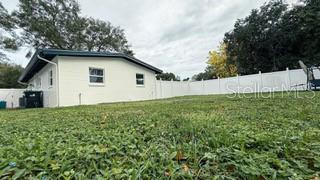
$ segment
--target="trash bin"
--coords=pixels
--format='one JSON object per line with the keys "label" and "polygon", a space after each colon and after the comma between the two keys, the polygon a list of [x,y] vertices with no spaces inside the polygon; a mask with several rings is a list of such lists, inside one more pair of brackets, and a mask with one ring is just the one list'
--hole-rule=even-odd
{"label": "trash bin", "polygon": [[6,109],[6,103],[8,102],[4,101],[0,101],[0,109]]}
{"label": "trash bin", "polygon": [[21,108],[25,108],[26,104],[25,106],[26,102],[26,98],[23,96],[24,97],[20,97],[19,100],[19,107]]}
{"label": "trash bin", "polygon": [[41,91],[26,91],[24,92],[25,98],[25,108],[39,108],[43,107],[43,92]]}

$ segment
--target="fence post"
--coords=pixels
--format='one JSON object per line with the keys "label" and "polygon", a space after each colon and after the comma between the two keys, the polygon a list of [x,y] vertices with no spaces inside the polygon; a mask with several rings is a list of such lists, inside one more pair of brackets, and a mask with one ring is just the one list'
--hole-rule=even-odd
{"label": "fence post", "polygon": [[155,89],[153,95],[153,99],[157,99],[158,98],[157,95],[158,91],[157,93],[158,88],[157,90],[158,86],[158,82],[156,81],[158,81],[156,77],[155,78],[155,83],[154,83],[155,85]]}
{"label": "fence post", "polygon": [[175,97],[173,95],[173,79],[171,79],[171,84],[170,82],[171,86],[171,97]]}
{"label": "fence post", "polygon": [[240,78],[238,74],[237,75],[237,93],[240,94]]}
{"label": "fence post", "polygon": [[290,71],[288,67],[286,68],[288,79],[288,87],[287,87],[290,92],[291,89],[291,82]]}
{"label": "fence post", "polygon": [[[181,78],[179,82],[180,89],[179,96],[185,96],[185,87],[183,83],[183,81]],[[182,93],[181,94],[181,92],[182,92]]]}
{"label": "fence post", "polygon": [[162,92],[162,78],[160,78],[160,83],[159,81],[160,88],[159,86],[160,94],[160,99],[164,98],[163,97]]}
{"label": "fence post", "polygon": [[218,75],[218,94],[221,94],[220,83],[220,77]]}
{"label": "fence post", "polygon": [[202,80],[202,95],[206,94],[205,93],[204,88],[204,80],[202,78],[201,82]]}
{"label": "fence post", "polygon": [[262,92],[263,84],[262,75],[261,71],[259,71],[260,83],[259,91]]}
{"label": "fence post", "polygon": [[14,108],[14,95],[12,95],[11,98],[11,108]]}
{"label": "fence post", "polygon": [[188,86],[187,95],[191,95],[191,90],[190,85],[191,79],[189,79],[188,82]]}

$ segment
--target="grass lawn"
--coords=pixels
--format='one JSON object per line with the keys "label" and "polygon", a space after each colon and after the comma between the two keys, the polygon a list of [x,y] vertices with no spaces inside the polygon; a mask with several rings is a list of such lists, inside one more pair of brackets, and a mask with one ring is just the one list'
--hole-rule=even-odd
{"label": "grass lawn", "polygon": [[320,92],[313,99],[306,98],[313,93],[300,93],[304,98],[294,98],[293,94],[282,97],[280,93],[274,98],[253,98],[228,98],[224,96],[194,96],[142,102],[109,104],[51,109],[11,110],[0,111],[0,178],[32,177],[38,179],[87,179],[132,178],[153,179],[157,177],[164,178],[197,178],[205,179],[212,177],[219,179],[274,179],[291,177],[293,179],[314,179],[319,176],[320,168]]}

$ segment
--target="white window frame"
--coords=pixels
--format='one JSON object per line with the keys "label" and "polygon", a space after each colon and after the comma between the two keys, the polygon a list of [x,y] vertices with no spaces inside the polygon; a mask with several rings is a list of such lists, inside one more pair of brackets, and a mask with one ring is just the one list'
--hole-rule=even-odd
{"label": "white window frame", "polygon": [[[90,86],[104,86],[105,84],[105,69],[100,67],[89,67],[88,70],[88,81]],[[90,73],[90,69],[95,69],[102,70],[103,72],[103,76],[97,75],[91,75]],[[103,78],[103,82],[99,83],[95,82],[92,82],[90,81],[90,77],[101,77]]]}
{"label": "white window frame", "polygon": [[[145,75],[142,73],[136,73],[135,76],[135,80],[137,88],[138,87],[144,87],[145,85]],[[142,75],[143,77],[143,84],[137,84],[137,75]]]}
{"label": "white window frame", "polygon": [[53,70],[51,69],[48,74],[48,84],[49,86],[48,85],[49,88],[53,87]]}

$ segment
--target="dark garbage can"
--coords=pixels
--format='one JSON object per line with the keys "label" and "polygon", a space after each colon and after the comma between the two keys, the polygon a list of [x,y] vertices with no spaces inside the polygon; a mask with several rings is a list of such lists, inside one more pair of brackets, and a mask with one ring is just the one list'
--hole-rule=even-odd
{"label": "dark garbage can", "polygon": [[41,91],[26,91],[24,92],[25,104],[24,102],[25,108],[42,108],[43,106],[43,92]]}
{"label": "dark garbage can", "polygon": [[21,108],[25,108],[26,100],[27,99],[23,96],[24,97],[19,98],[19,107]]}
{"label": "dark garbage can", "polygon": [[6,106],[7,102],[5,101],[0,101],[0,109],[6,109]]}

